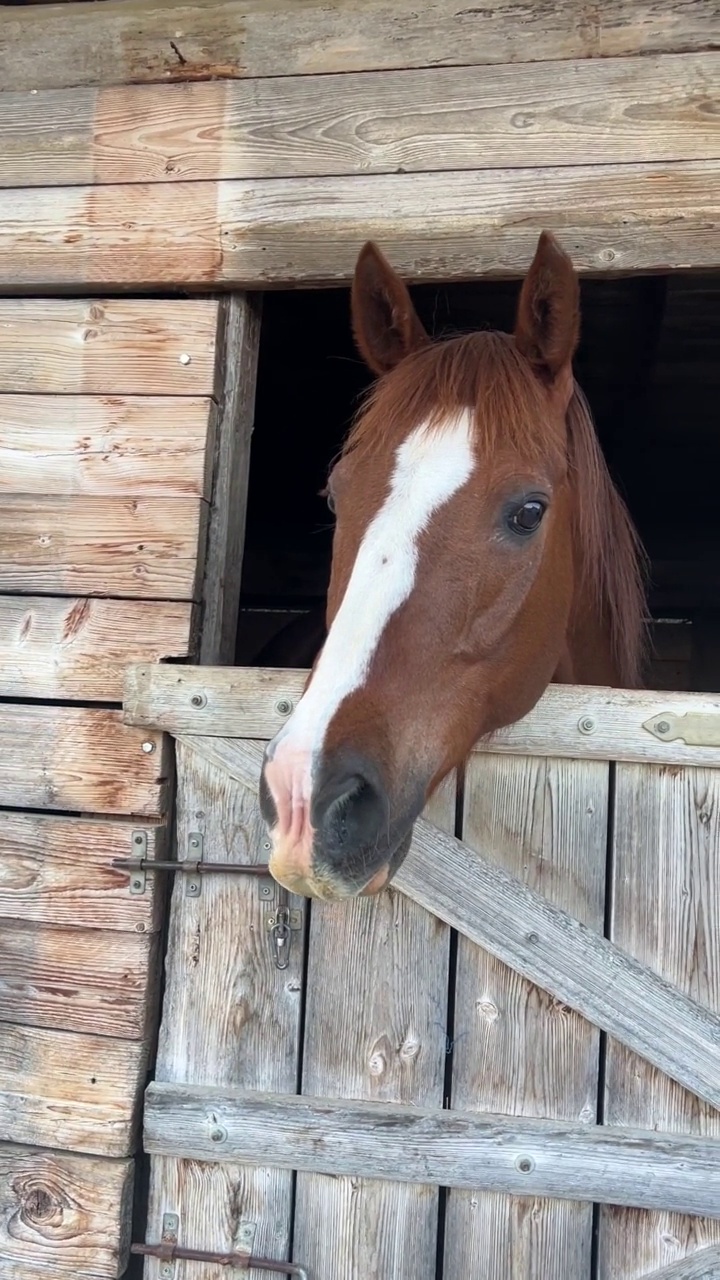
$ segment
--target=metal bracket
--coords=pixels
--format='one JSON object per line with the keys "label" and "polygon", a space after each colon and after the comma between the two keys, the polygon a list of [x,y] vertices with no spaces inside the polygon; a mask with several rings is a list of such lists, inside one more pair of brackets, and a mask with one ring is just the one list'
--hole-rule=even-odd
{"label": "metal bracket", "polygon": [[246,1221],[239,1224],[236,1233],[237,1249],[226,1253],[214,1251],[188,1248],[179,1245],[178,1240],[180,1222],[179,1215],[175,1213],[163,1214],[161,1240],[160,1244],[132,1243],[131,1254],[158,1259],[161,1263],[159,1273],[162,1280],[174,1280],[176,1261],[192,1261],[209,1263],[240,1271],[258,1270],[295,1277],[299,1280],[310,1280],[307,1270],[301,1266],[280,1260],[254,1256],[253,1252],[257,1231],[257,1223]]}
{"label": "metal bracket", "polygon": [[[127,861],[138,863],[131,871],[129,891],[131,896],[139,896],[144,894],[146,886],[146,871],[142,864],[147,858],[148,839],[146,831],[137,830],[132,833],[131,842],[135,858]],[[112,865],[117,865],[117,859]]]}
{"label": "metal bracket", "polygon": [[720,710],[716,712],[691,712],[681,715],[669,712],[661,712],[642,724],[644,728],[659,740],[669,742],[681,739],[688,746],[720,747]]}

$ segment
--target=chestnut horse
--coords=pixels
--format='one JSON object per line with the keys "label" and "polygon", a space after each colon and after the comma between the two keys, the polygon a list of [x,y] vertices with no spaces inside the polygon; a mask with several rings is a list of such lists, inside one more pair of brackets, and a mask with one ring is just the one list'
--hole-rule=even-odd
{"label": "chestnut horse", "polygon": [[551,681],[633,687],[639,682],[644,630],[644,596],[638,538],[605,466],[586,401],[573,379],[572,362],[579,334],[579,285],[573,266],[552,236],[544,232],[520,292],[514,335],[484,331],[431,342],[418,318],[406,287],[372,243],[359,255],[352,290],[352,319],[358,350],[379,376],[328,480],[328,500],[336,521],[327,611],[328,635],[297,708],[266,750],[260,786],[261,805],[272,843],[271,871],[278,881],[296,894],[336,899],[377,892],[387,884],[408,849],[414,822],[442,778],[464,761],[477,739],[528,714]]}

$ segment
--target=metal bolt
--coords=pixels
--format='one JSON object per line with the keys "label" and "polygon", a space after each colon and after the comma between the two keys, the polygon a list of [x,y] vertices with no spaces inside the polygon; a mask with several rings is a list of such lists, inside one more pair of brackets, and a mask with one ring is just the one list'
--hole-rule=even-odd
{"label": "metal bolt", "polygon": [[262,846],[263,850],[268,851],[271,849],[271,843],[269,840],[265,840],[264,842],[263,840]]}
{"label": "metal bolt", "polygon": [[139,833],[135,835],[134,840],[135,844],[140,845],[144,844],[144,838],[142,834]]}
{"label": "metal bolt", "polygon": [[530,1156],[520,1156],[515,1161],[515,1166],[520,1173],[531,1173],[535,1167],[535,1162]]}
{"label": "metal bolt", "polygon": [[150,754],[154,752],[156,748],[156,744],[149,740],[142,742],[142,751],[146,754]]}
{"label": "metal bolt", "polygon": [[670,728],[670,724],[665,720],[661,720],[656,723],[655,727],[657,733],[665,734],[669,732]]}
{"label": "metal bolt", "polygon": [[174,1274],[174,1265],[171,1263],[165,1263],[161,1265],[160,1274],[162,1280],[173,1280]]}
{"label": "metal bolt", "polygon": [[538,943],[540,940],[539,936],[537,932],[532,931],[526,935],[526,939],[529,943],[534,944]]}
{"label": "metal bolt", "polygon": [[578,728],[580,732],[586,735],[592,734],[596,728],[596,722],[594,718],[590,716],[582,716],[578,722]]}
{"label": "metal bolt", "polygon": [[143,883],[142,878],[134,877],[132,881],[132,888],[137,891],[143,890]]}
{"label": "metal bolt", "polygon": [[280,699],[275,705],[275,709],[278,714],[282,716],[287,716],[292,712],[293,706],[292,702],[287,699]]}
{"label": "metal bolt", "polygon": [[200,840],[195,836],[190,838],[189,844],[192,849],[198,849],[200,846]]}
{"label": "metal bolt", "polygon": [[221,1125],[217,1125],[212,1128],[209,1135],[212,1142],[217,1143],[223,1143],[227,1138],[227,1131]]}
{"label": "metal bolt", "polygon": [[207,702],[206,694],[201,693],[193,694],[190,700],[193,707],[200,708],[205,706]]}
{"label": "metal bolt", "polygon": [[179,362],[184,366],[188,366],[191,362],[191,355],[185,352],[179,356]]}

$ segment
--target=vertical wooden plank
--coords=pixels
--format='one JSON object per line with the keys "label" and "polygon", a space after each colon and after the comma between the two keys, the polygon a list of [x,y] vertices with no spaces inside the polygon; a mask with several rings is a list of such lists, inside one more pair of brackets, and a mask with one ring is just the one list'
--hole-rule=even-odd
{"label": "vertical wooden plank", "polygon": [[[599,1035],[590,1024],[461,936],[458,946],[451,1103],[458,1108],[572,1120],[592,1124],[596,1121]],[[593,928],[602,931],[607,827],[609,766],[603,762],[474,755],[466,772],[463,839],[471,846],[493,850],[498,863]],[[583,1280],[590,1275],[592,1205],[452,1190],[448,1196],[444,1276],[449,1280],[464,1276],[484,1280]]]}
{"label": "vertical wooden plank", "polygon": [[199,661],[204,665],[231,664],[234,657],[238,615],[250,461],[250,444],[254,420],[256,380],[260,336],[261,296],[235,292],[221,303],[218,342],[219,359],[216,380],[217,414],[212,475],[212,490],[202,597],[203,611]]}
{"label": "vertical wooden plank", "polygon": [[[238,875],[204,877],[199,897],[189,897],[181,880],[174,885],[170,918],[166,989],[156,1068],[157,1080],[295,1092],[297,1083],[303,957],[301,935],[295,934],[287,970],[276,969],[265,919],[272,904],[260,891],[273,885],[269,879]],[[179,1214],[181,1244],[195,1248],[224,1251],[242,1245],[241,1225],[256,1223],[254,1253],[286,1259],[290,1248],[292,1175],[278,1170],[165,1159],[152,1160],[147,1240],[160,1241],[163,1213]],[[178,857],[192,856],[191,837],[198,832],[203,838],[203,857],[211,861],[260,862],[266,858],[265,832],[254,793],[194,752],[188,742],[178,743]],[[177,1262],[174,1280],[197,1280],[197,1264]],[[227,1268],[207,1265],[202,1268],[203,1280],[224,1280]],[[160,1280],[159,1262],[147,1261],[147,1280]]]}
{"label": "vertical wooden plank", "polygon": [[[720,770],[643,765],[618,764],[616,770],[611,936],[614,942],[702,1004],[720,1012]],[[605,1123],[720,1137],[720,1115],[614,1040],[608,1040],[605,1095]],[[600,1280],[635,1280],[706,1245],[720,1242],[720,1222],[641,1210],[603,1208],[600,1221]]]}
{"label": "vertical wooden plank", "polygon": [[[337,904],[313,903],[308,964],[306,1027],[302,1091],[306,1094],[442,1105],[445,1072],[449,929],[397,891],[389,890],[378,897]],[[301,1173],[297,1180],[294,1258],[316,1278],[387,1277],[396,1280],[435,1280],[439,1192],[438,1188]],[[453,774],[428,807],[431,819],[450,833],[454,831],[456,783]]]}

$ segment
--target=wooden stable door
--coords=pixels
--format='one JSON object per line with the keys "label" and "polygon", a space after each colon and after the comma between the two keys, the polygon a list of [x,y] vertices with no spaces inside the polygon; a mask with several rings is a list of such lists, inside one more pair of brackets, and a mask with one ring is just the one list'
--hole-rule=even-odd
{"label": "wooden stable door", "polygon": [[[129,671],[125,719],[176,734],[178,770],[177,858],[194,866],[174,879],[164,1008],[155,1080],[146,1097],[145,1144],[152,1157],[149,1247],[166,1238],[165,1259],[148,1258],[148,1279],[219,1280],[228,1270],[218,1262],[182,1260],[181,1251],[237,1253],[251,1272],[253,1256],[314,1280],[621,1280],[720,1276],[720,697],[553,688],[529,717],[483,746],[468,762],[459,812],[454,777],[436,795],[393,886],[377,899],[328,904],[288,898],[266,874],[252,874],[269,850],[255,795],[263,745],[291,710],[303,686],[300,672],[144,667]],[[593,1204],[599,1204],[597,1247],[593,1244]],[[234,869],[198,870],[198,860]]]}

